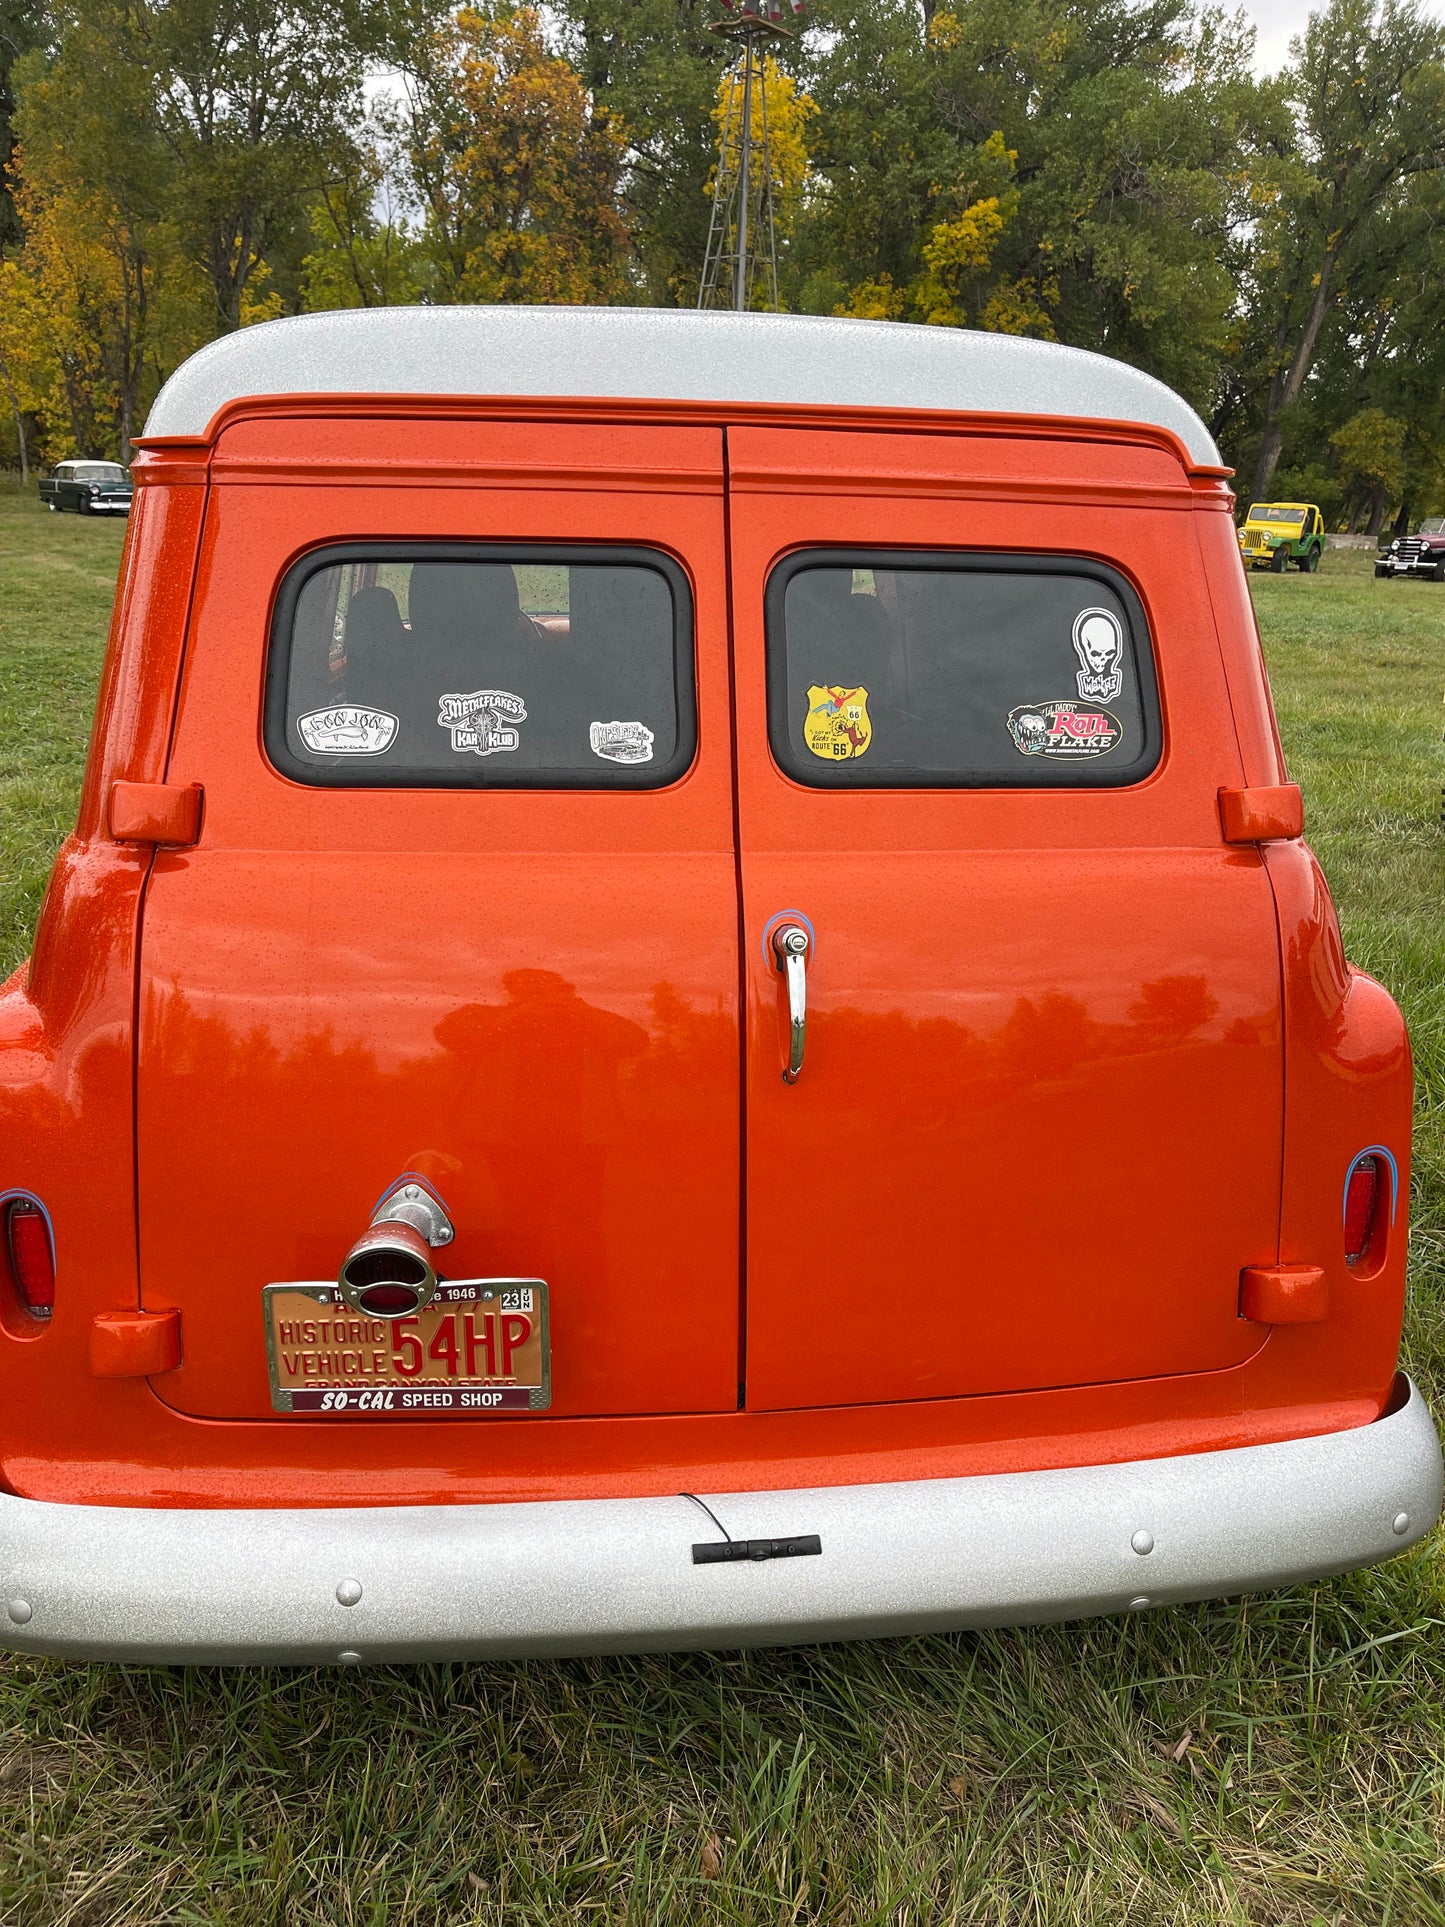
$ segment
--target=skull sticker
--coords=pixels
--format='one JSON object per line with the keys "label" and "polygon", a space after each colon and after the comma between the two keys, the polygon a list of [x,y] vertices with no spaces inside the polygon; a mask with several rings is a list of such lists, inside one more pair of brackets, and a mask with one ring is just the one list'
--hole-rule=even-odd
{"label": "skull sticker", "polygon": [[1080,611],[1073,624],[1073,645],[1080,664],[1076,679],[1079,697],[1106,703],[1114,700],[1122,691],[1124,643],[1122,628],[1118,618],[1109,610],[1096,607]]}

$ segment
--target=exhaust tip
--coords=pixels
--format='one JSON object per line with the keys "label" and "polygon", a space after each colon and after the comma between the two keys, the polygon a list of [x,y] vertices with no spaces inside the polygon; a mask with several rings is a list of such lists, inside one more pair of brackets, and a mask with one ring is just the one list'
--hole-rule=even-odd
{"label": "exhaust tip", "polygon": [[339,1270],[338,1281],[345,1300],[355,1310],[377,1318],[395,1319],[412,1315],[432,1302],[438,1283],[426,1240],[410,1225],[392,1220],[370,1226],[348,1253]]}

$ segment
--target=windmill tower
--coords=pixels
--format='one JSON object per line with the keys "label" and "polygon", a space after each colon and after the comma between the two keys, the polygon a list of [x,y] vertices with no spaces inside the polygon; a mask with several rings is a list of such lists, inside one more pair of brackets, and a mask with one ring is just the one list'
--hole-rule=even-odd
{"label": "windmill tower", "polygon": [[[764,64],[768,47],[793,37],[794,29],[784,24],[784,0],[721,0],[727,15],[708,29],[737,48],[727,76],[719,158],[704,266],[699,288],[698,307],[744,310],[757,305],[778,311],[779,301],[774,210],[774,167],[770,149]],[[794,20],[803,14],[805,0],[786,0]]]}

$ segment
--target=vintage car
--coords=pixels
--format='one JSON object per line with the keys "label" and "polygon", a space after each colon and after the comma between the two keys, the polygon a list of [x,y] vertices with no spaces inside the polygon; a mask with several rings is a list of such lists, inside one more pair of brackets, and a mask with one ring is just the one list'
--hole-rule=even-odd
{"label": "vintage car", "polygon": [[1422,576],[1432,581],[1445,582],[1445,516],[1423,520],[1416,535],[1392,539],[1381,552],[1375,564],[1375,577],[1388,578],[1403,575]]}
{"label": "vintage car", "polygon": [[1318,508],[1311,504],[1256,504],[1251,506],[1238,535],[1241,555],[1251,568],[1267,567],[1277,573],[1284,572],[1292,560],[1301,572],[1317,572],[1324,546],[1323,518]]}
{"label": "vintage car", "polygon": [[51,513],[72,509],[81,515],[119,513],[128,514],[132,506],[133,486],[127,471],[121,464],[108,461],[73,460],[58,463],[51,476],[39,482],[39,495]]}
{"label": "vintage car", "polygon": [[1412,1076],[1403,1022],[1386,991],[1351,965],[1281,757],[1220,455],[1187,405],[1131,367],[1039,341],[847,320],[615,310],[441,308],[320,314],[247,328],[202,350],[167,383],[148,422],[80,818],[56,863],[29,961],[0,994],[0,1178],[10,1276],[0,1281],[0,1630],[14,1649],[137,1659],[338,1662],[756,1644],[1123,1612],[1290,1583],[1388,1557],[1429,1531],[1441,1507],[1441,1458],[1430,1414],[1396,1364],[1404,1289]]}

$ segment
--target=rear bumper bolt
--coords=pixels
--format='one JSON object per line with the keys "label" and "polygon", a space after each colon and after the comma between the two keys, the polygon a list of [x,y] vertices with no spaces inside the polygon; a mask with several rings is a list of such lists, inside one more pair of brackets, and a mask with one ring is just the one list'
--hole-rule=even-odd
{"label": "rear bumper bolt", "polygon": [[359,1581],[349,1578],[340,1582],[335,1589],[336,1600],[342,1607],[351,1607],[358,1603],[362,1597],[363,1589]]}

